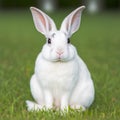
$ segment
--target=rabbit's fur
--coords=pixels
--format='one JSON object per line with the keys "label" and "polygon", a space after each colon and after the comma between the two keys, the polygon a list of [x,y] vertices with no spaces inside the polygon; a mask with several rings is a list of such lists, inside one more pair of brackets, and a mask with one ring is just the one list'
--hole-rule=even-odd
{"label": "rabbit's fur", "polygon": [[44,108],[47,109],[55,108],[63,110],[68,108],[69,106],[74,109],[77,109],[82,108],[82,110],[84,110],[89,107],[92,103],[94,99],[94,87],[93,82],[91,78],[91,76],[87,67],[81,58],[78,56],[76,48],[70,43],[70,39],[71,35],[79,29],[82,11],[86,7],[82,6],[75,10],[70,14],[66,17],[62,23],[60,30],[57,30],[54,22],[50,17],[40,10],[34,7],[30,7],[32,14],[36,29],[46,37],[46,43],[43,47],[42,51],[39,54],[36,61],[34,74],[31,78],[30,82],[30,86],[32,95],[36,102],[32,102],[28,100],[26,101],[27,105],[29,111],[36,110],[40,110]]}

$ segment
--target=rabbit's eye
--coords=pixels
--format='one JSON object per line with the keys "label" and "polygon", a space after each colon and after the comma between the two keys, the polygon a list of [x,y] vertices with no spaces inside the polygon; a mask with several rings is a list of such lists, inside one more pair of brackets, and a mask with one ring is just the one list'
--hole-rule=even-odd
{"label": "rabbit's eye", "polygon": [[52,39],[48,38],[48,44],[51,44],[51,40]]}
{"label": "rabbit's eye", "polygon": [[70,38],[68,38],[67,42],[69,45],[70,41]]}

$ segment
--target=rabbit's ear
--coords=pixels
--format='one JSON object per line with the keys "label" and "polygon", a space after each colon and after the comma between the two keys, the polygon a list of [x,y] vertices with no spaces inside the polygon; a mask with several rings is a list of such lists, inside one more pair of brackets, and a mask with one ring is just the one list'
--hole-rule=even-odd
{"label": "rabbit's ear", "polygon": [[56,26],[54,22],[50,17],[40,10],[34,7],[31,7],[30,9],[32,13],[34,23],[37,30],[46,36],[48,35],[50,31],[56,31]]}
{"label": "rabbit's ear", "polygon": [[75,32],[79,29],[81,19],[81,15],[83,10],[85,7],[86,6],[82,6],[78,8],[69,14],[63,21],[61,25],[61,26],[60,30],[66,33],[66,35],[67,33],[69,37]]}

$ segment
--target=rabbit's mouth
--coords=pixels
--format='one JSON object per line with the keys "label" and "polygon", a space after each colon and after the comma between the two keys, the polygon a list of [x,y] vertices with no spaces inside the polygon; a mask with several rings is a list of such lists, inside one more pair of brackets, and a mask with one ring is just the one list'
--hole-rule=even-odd
{"label": "rabbit's mouth", "polygon": [[54,62],[65,62],[65,60],[60,58],[52,60]]}
{"label": "rabbit's mouth", "polygon": [[65,62],[65,60],[60,57],[57,59],[57,62]]}
{"label": "rabbit's mouth", "polygon": [[54,62],[64,62],[71,61],[67,58],[58,57],[58,58],[51,60]]}

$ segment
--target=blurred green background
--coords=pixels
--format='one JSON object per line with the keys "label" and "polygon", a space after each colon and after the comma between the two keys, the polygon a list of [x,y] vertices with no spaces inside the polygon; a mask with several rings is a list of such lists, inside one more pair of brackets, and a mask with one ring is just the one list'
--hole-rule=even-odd
{"label": "blurred green background", "polygon": [[30,6],[36,6],[38,7],[44,4],[45,2],[45,4],[49,3],[53,5],[55,8],[56,6],[58,10],[60,8],[75,7],[81,5],[79,4],[83,4],[87,5],[94,1],[95,2],[100,5],[105,9],[120,9],[120,0],[0,0],[0,8],[4,9],[8,8],[6,9],[11,8],[26,8],[24,7],[28,8]]}

